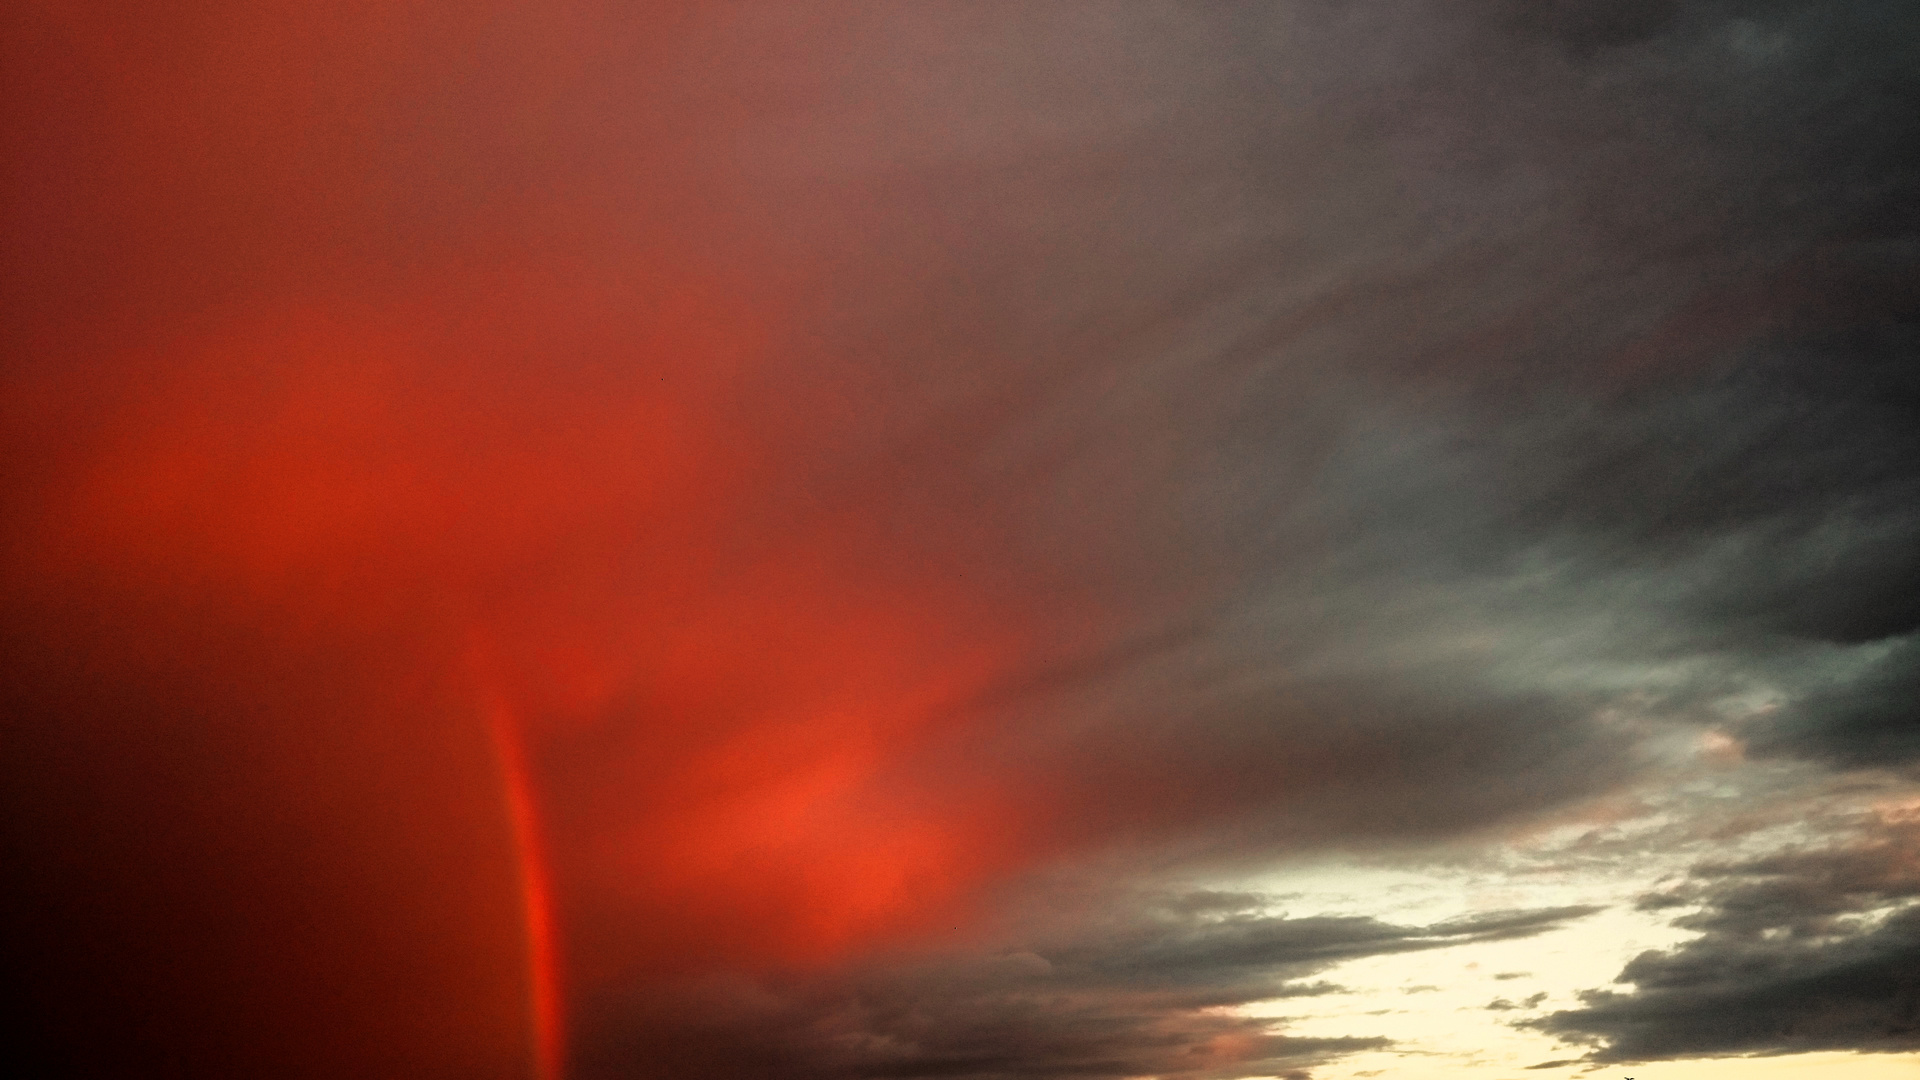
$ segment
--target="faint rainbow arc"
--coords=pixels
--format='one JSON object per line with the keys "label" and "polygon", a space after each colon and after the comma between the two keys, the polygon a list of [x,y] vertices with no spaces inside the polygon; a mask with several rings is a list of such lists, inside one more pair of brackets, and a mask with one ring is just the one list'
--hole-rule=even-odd
{"label": "faint rainbow arc", "polygon": [[499,767],[516,855],[528,964],[528,1004],[537,1080],[561,1080],[564,1074],[564,1031],[550,884],[538,816],[521,736],[506,704],[490,696],[486,708],[489,729]]}

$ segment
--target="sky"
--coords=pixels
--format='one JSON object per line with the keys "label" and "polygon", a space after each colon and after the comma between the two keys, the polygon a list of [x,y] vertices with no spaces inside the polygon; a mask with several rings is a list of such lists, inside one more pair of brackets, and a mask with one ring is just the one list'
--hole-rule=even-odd
{"label": "sky", "polygon": [[0,677],[8,959],[32,1075],[510,1080],[1209,1080],[1395,1077],[1886,1080],[1920,1076],[1920,12],[1898,0],[1281,0],[1235,3],[113,2],[22,0],[5,7],[0,272]]}

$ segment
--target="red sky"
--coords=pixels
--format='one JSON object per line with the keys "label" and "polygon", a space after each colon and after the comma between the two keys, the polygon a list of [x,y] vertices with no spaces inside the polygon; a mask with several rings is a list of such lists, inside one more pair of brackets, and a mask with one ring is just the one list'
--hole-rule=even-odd
{"label": "red sky", "polygon": [[[1031,845],[993,785],[939,775],[951,715],[1032,646],[1044,583],[974,572],[862,504],[868,474],[841,461],[885,423],[840,385],[856,374],[803,343],[819,326],[782,255],[740,239],[740,214],[706,205],[714,179],[679,141],[739,121],[717,74],[660,73],[653,60],[692,33],[672,11],[542,17],[510,8],[203,4],[192,9],[49,5],[11,15],[10,340],[8,589],[31,775],[20,788],[28,871],[55,930],[34,945],[57,1047],[128,1066],[176,1059],[195,1074],[515,1075],[527,1068],[529,980],[587,989],[617,976],[828,963],[873,939],[955,922],[972,886],[1021,863]],[[533,946],[565,973],[531,975],[521,876],[555,882],[558,939]],[[567,127],[567,113],[629,127],[612,146]],[[488,716],[504,717],[512,775],[489,740]],[[113,1046],[77,1050],[101,1026],[137,1032]],[[619,91],[637,106],[615,117],[593,96]],[[990,532],[991,508],[957,527]]]}

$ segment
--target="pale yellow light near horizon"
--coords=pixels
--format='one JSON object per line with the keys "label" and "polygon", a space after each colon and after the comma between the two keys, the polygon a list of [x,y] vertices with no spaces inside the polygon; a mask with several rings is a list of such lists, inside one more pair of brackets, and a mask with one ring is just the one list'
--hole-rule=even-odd
{"label": "pale yellow light near horizon", "polygon": [[1911,788],[1895,794],[1841,785],[1803,763],[1747,763],[1707,734],[1670,740],[1666,765],[1633,790],[1563,812],[1553,823],[1487,837],[1432,858],[1309,858],[1247,878],[1208,884],[1267,895],[1274,915],[1365,915],[1402,927],[1444,926],[1448,920],[1507,911],[1591,908],[1539,934],[1364,957],[1309,973],[1307,981],[1335,984],[1337,991],[1256,1003],[1235,1011],[1275,1019],[1283,1033],[1305,1038],[1390,1038],[1390,1048],[1340,1056],[1311,1070],[1315,1080],[1373,1080],[1380,1077],[1456,1077],[1471,1080],[1920,1080],[1920,1053],[1872,1054],[1829,1052],[1598,1065],[1582,1060],[1588,1049],[1527,1025],[1559,1011],[1580,1010],[1582,991],[1634,992],[1616,979],[1629,961],[1646,950],[1670,950],[1696,937],[1667,910],[1641,910],[1636,899],[1663,882],[1679,881],[1698,860],[1827,845],[1864,821],[1911,813]]}
{"label": "pale yellow light near horizon", "polygon": [[[1633,1076],[1638,1080],[1815,1080],[1820,1077],[1835,1080],[1913,1080],[1920,1075],[1920,1054],[1873,1055],[1844,1052],[1823,1052],[1773,1057],[1705,1059],[1650,1063],[1629,1068],[1613,1067],[1579,1075],[1597,1078]],[[1539,1071],[1552,1076],[1551,1070]]]}
{"label": "pale yellow light near horizon", "polygon": [[[1258,886],[1283,897],[1292,914],[1364,914],[1402,925],[1431,924],[1447,918],[1499,910],[1589,905],[1602,909],[1539,935],[1357,959],[1313,974],[1311,980],[1338,984],[1341,992],[1263,1002],[1238,1011],[1279,1019],[1284,1033],[1304,1038],[1385,1037],[1395,1041],[1393,1048],[1341,1057],[1311,1070],[1315,1080],[1372,1080],[1379,1077],[1458,1077],[1468,1080],[1768,1080],[1920,1080],[1920,1054],[1815,1053],[1764,1057],[1731,1057],[1599,1066],[1579,1060],[1587,1050],[1514,1023],[1577,1007],[1582,989],[1627,990],[1614,980],[1629,959],[1647,949],[1670,949],[1695,935],[1670,924],[1671,913],[1636,910],[1632,897],[1646,886],[1646,877],[1595,867],[1515,876],[1494,872],[1369,868],[1322,864],[1268,877]],[[1568,1061],[1564,1066],[1536,1068],[1549,1061]]]}
{"label": "pale yellow light near horizon", "polygon": [[1920,1075],[1920,1053],[1880,1055],[1845,1052],[1818,1052],[1785,1056],[1700,1059],[1602,1066],[1571,1066],[1561,1069],[1516,1071],[1511,1066],[1461,1065],[1404,1058],[1394,1063],[1371,1062],[1360,1066],[1329,1066],[1312,1070],[1315,1080],[1393,1080],[1422,1077],[1455,1078],[1462,1080],[1623,1080],[1627,1076],[1639,1080],[1913,1080]]}

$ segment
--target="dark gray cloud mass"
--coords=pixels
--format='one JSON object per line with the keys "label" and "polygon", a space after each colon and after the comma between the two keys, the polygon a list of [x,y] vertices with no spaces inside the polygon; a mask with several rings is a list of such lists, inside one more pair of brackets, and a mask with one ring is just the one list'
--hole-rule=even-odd
{"label": "dark gray cloud mass", "polygon": [[[1754,746],[1763,751],[1790,752],[1852,766],[1907,765],[1920,759],[1920,660],[1920,637],[1910,634],[1885,642],[1885,647],[1853,673],[1818,683],[1778,719],[1753,725]],[[1901,588],[1897,580],[1890,587]]]}
{"label": "dark gray cloud mass", "polygon": [[[1015,28],[967,22],[959,46],[924,57],[953,96],[902,97],[884,160],[811,148],[808,173],[919,178],[851,219],[937,240],[974,290],[934,306],[907,297],[877,309],[977,347],[962,372],[935,363],[898,377],[912,418],[853,454],[903,460],[896,525],[906,542],[941,547],[962,506],[1013,500],[995,543],[1010,563],[1046,567],[1109,601],[1102,650],[1036,660],[1037,673],[1004,689],[1020,737],[982,752],[1058,771],[1101,819],[1125,820],[1130,791],[1165,792],[1169,831],[1222,822],[1255,852],[1276,837],[1426,835],[1471,828],[1591,794],[1633,774],[1632,739],[1602,715],[1726,724],[1756,751],[1855,766],[1901,766],[1916,754],[1911,635],[1920,619],[1920,405],[1915,382],[1920,258],[1914,12],[1900,4],[1484,2],[1065,8]],[[947,34],[950,9],[881,30],[916,47]],[[1769,704],[1738,716],[1718,705],[1743,694]],[[1635,677],[1653,667],[1688,670],[1680,682]],[[804,121],[836,132],[832,112]]]}
{"label": "dark gray cloud mass", "polygon": [[1753,1053],[1773,1054],[1818,1050],[1895,1051],[1920,1046],[1920,891],[1920,821],[1909,818],[1880,822],[1849,846],[1790,851],[1759,859],[1698,865],[1680,887],[1643,897],[1642,907],[1700,906],[1674,923],[1703,935],[1669,952],[1645,952],[1627,965],[1617,981],[1635,984],[1635,992],[1593,991],[1582,994],[1582,1006],[1524,1023],[1565,1038],[1599,1043],[1589,1060],[1610,1062]]}
{"label": "dark gray cloud mass", "polygon": [[[1314,846],[1445,837],[1524,817],[1630,781],[1646,725],[1677,721],[1725,726],[1757,752],[1851,767],[1906,767],[1920,754],[1913,700],[1920,565],[1920,294],[1920,16],[1909,4],[1510,2],[1060,7],[983,23],[958,8],[907,9],[864,25],[874,49],[900,47],[888,109],[855,125],[829,103],[752,134],[741,159],[777,183],[825,183],[821,219],[847,227],[808,250],[936,251],[961,289],[930,299],[878,276],[860,283],[884,300],[831,326],[831,341],[859,343],[892,397],[885,429],[851,432],[836,454],[901,463],[889,484],[821,482],[818,497],[894,501],[891,540],[937,552],[962,542],[1111,600],[1093,649],[1037,659],[979,709],[1012,718],[951,753],[1068,792],[1054,827],[1077,843],[1149,842],[1120,876],[1181,861],[1249,863]],[[602,1076],[658,1055],[719,1075],[1122,1075],[1239,1069],[1190,1052],[1216,1039],[1254,1038],[1249,1059],[1271,1073],[1374,1043],[1272,1044],[1262,1024],[1201,1010],[1258,999],[1340,957],[1415,946],[1418,934],[1359,918],[1170,926],[1000,962],[980,972],[884,970],[853,987],[742,990],[727,1023],[608,1003],[583,1052]],[[1607,1039],[1606,1060],[1767,1048],[1905,1045],[1911,915],[1828,944],[1708,937],[1628,969],[1639,996],[1597,996],[1547,1029]],[[875,60],[857,50],[838,56],[856,93]],[[1683,973],[1725,960],[1753,973],[1746,982]],[[1017,511],[984,525],[965,509],[995,502]],[[929,344],[896,372],[903,340]]]}
{"label": "dark gray cloud mass", "polygon": [[719,981],[674,989],[667,999],[629,1000],[603,1018],[615,1028],[596,1041],[601,1056],[582,1064],[582,1076],[629,1076],[636,1063],[669,1063],[677,1075],[811,1077],[1133,1077],[1142,1075],[1232,1077],[1290,1074],[1339,1055],[1391,1045],[1379,1036],[1290,1038],[1281,1022],[1227,1013],[1232,1006],[1341,992],[1337,985],[1303,979],[1345,960],[1523,937],[1551,930],[1595,911],[1588,907],[1493,913],[1426,926],[1403,926],[1355,916],[1290,917],[1263,913],[1268,903],[1259,896],[1192,893],[1104,900],[1105,915],[1087,926],[1055,922],[1020,949],[990,955],[896,958],[828,978]]}

